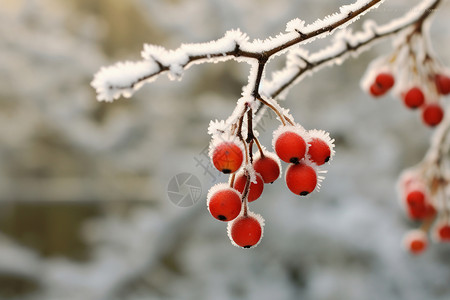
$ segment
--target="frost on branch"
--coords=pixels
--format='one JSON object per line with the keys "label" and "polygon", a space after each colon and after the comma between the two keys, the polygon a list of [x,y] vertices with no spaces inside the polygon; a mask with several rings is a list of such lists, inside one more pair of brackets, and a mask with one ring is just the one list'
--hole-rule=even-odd
{"label": "frost on branch", "polygon": [[95,76],[92,85],[97,91],[99,101],[113,101],[121,96],[129,97],[145,83],[154,80],[161,72],[168,72],[170,79],[179,79],[186,68],[193,64],[198,64],[206,62],[218,62],[233,59],[253,64],[265,57],[266,61],[271,57],[285,53],[294,46],[310,42],[319,37],[324,37],[336,29],[345,27],[373,8],[377,7],[383,0],[360,0],[352,4],[341,7],[340,12],[326,17],[322,20],[318,20],[312,24],[305,26],[303,22],[296,20],[289,22],[286,28],[287,32],[262,40],[254,40],[250,43],[247,35],[237,30],[232,30],[225,33],[224,37],[215,41],[193,44],[184,44],[175,50],[167,50],[161,47],[152,45],[145,45],[142,53],[143,61],[132,63],[120,63],[110,67],[102,68]]}
{"label": "frost on branch", "polygon": [[95,76],[94,80],[92,82],[92,86],[97,90],[97,99],[100,101],[105,101],[110,102],[118,98],[122,95],[125,97],[129,97],[147,81],[151,81],[155,78],[150,77],[152,74],[156,74],[160,69],[157,63],[151,60],[143,60],[145,61],[133,62],[121,62],[109,67],[103,67]]}
{"label": "frost on branch", "polygon": [[[368,49],[376,42],[386,37],[396,34],[419,21],[428,17],[433,11],[440,0],[425,0],[410,10],[405,15],[393,20],[386,24],[377,25],[373,20],[366,20],[363,25],[363,30],[355,32],[346,28],[335,34],[333,42],[328,46],[314,53],[310,53],[302,48],[292,49],[288,54],[286,65],[282,70],[277,71],[272,74],[272,79],[264,81],[262,94],[279,99],[284,99],[290,88],[302,80],[304,76],[310,75],[324,67],[341,63],[351,56],[355,57]],[[288,23],[286,31],[293,31],[297,30],[307,32],[304,22],[298,19],[294,19]]]}
{"label": "frost on branch", "polygon": [[235,52],[237,45],[244,45],[249,38],[238,30],[227,31],[224,37],[216,41],[212,41],[207,43],[193,44],[183,44],[176,50],[168,50],[159,46],[145,44],[144,49],[141,54],[144,60],[136,62],[130,62],[118,63],[109,67],[103,67],[95,76],[92,85],[97,91],[99,101],[105,101],[110,102],[122,96],[129,97],[145,83],[155,80],[158,75],[163,72],[167,72],[170,80],[180,79],[184,70],[192,64],[197,64],[207,62],[218,62],[231,59],[230,53]]}

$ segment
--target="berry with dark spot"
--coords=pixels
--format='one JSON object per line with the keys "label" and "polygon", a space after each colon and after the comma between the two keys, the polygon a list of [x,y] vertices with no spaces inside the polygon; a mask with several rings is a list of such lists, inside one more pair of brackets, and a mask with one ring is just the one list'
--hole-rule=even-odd
{"label": "berry with dark spot", "polygon": [[304,162],[300,162],[299,164],[293,164],[288,167],[286,171],[286,183],[288,187],[293,193],[301,196],[305,196],[314,191],[316,187],[317,183],[317,175],[316,171],[313,167],[309,165]]}
{"label": "berry with dark spot", "polygon": [[220,171],[226,174],[233,173],[237,171],[241,166],[243,161],[244,155],[242,150],[235,142],[229,141],[225,141],[216,145],[212,151],[212,161],[215,167]]}
{"label": "berry with dark spot", "polygon": [[230,187],[226,184],[220,184],[211,188],[209,192],[207,197],[207,201],[208,209],[213,217],[221,221],[230,221],[234,219],[239,215],[241,208],[242,204],[241,197],[240,193],[236,190]]}
{"label": "berry with dark spot", "polygon": [[251,212],[246,215],[242,215],[238,217],[234,220],[228,224],[228,234],[234,245],[245,248],[250,248],[255,246],[259,243],[261,239],[263,234],[263,230],[264,222],[260,216]]}

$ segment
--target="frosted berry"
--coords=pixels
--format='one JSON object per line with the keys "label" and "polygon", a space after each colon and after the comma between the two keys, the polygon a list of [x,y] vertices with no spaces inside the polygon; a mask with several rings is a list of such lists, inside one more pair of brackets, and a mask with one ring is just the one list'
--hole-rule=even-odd
{"label": "frosted berry", "polygon": [[382,88],[378,85],[375,83],[374,83],[370,86],[369,90],[370,94],[375,97],[378,97],[383,95],[388,91]]}
{"label": "frosted berry", "polygon": [[260,216],[250,212],[247,216],[242,215],[238,217],[234,220],[228,224],[228,233],[230,238],[234,244],[240,247],[246,248],[250,248],[257,245],[261,239],[263,234],[263,230],[264,222]]}
{"label": "frosted berry", "polygon": [[415,170],[410,170],[408,169],[401,174],[398,184],[401,191],[411,190],[416,186],[423,186],[422,178],[420,176]]}
{"label": "frosted berry", "polygon": [[273,183],[280,175],[281,170],[280,169],[280,165],[278,157],[271,153],[270,154],[266,153],[263,158],[262,156],[256,157],[253,163],[254,170],[262,176],[264,183]]}
{"label": "frosted berry", "polygon": [[222,142],[215,146],[212,152],[212,160],[215,167],[220,171],[226,174],[233,173],[239,169],[242,164],[244,156],[241,148],[234,142],[230,141],[225,141],[227,142]]}
{"label": "frosted berry", "polygon": [[394,78],[391,73],[384,72],[383,73],[379,73],[376,77],[374,81],[369,88],[369,91],[372,96],[377,97],[384,95],[387,92],[392,88],[395,82]]}
{"label": "frosted berry", "polygon": [[[264,185],[263,179],[259,173],[256,173],[256,183],[252,182],[250,184],[249,191],[247,197],[248,201],[251,202],[259,198],[261,195],[263,191]],[[234,188],[240,192],[242,194],[244,190],[247,180],[247,178],[244,173],[242,173],[236,177],[234,184]]]}
{"label": "frosted berry", "polygon": [[417,220],[425,218],[427,215],[427,206],[425,193],[423,191],[415,189],[408,192],[406,196],[406,203],[408,215],[411,219],[413,219]]}
{"label": "frosted berry", "polygon": [[403,240],[403,244],[406,250],[413,254],[417,255],[423,253],[426,249],[428,245],[428,240],[426,235],[423,231],[419,230],[410,230],[405,236]]}
{"label": "frosted berry", "polygon": [[442,223],[438,225],[437,225],[435,229],[436,231],[436,237],[438,241],[443,242],[450,242],[450,225],[446,223]]}
{"label": "frosted berry", "polygon": [[386,91],[390,89],[394,86],[395,81],[393,76],[392,75],[392,74],[384,72],[377,75],[375,79],[375,84],[381,88],[382,90]]}
{"label": "frosted berry", "polygon": [[425,124],[432,127],[438,125],[442,120],[444,116],[444,112],[442,108],[439,104],[434,103],[425,106],[422,112],[422,119]]}
{"label": "frosted berry", "polygon": [[435,216],[436,216],[437,212],[435,208],[432,204],[428,203],[426,205],[426,209],[425,218],[431,218]]}
{"label": "frosted berry", "polygon": [[312,192],[315,188],[317,184],[317,174],[314,168],[304,162],[300,162],[299,164],[293,164],[288,167],[286,171],[286,183],[288,187],[293,193],[298,195],[305,196]]}
{"label": "frosted berry", "polygon": [[404,99],[404,104],[409,108],[414,109],[419,107],[423,105],[425,101],[425,97],[422,91],[419,87],[413,87],[407,91],[404,96],[403,101]]}
{"label": "frosted berry", "polygon": [[439,93],[443,95],[447,95],[450,94],[450,77],[447,76],[442,74],[437,74],[435,77],[435,81],[436,87]]}
{"label": "frosted berry", "polygon": [[299,162],[303,157],[304,159],[307,149],[307,144],[304,138],[293,128],[285,127],[280,130],[279,134],[275,133],[273,145],[276,153],[281,160],[288,163],[295,163]]}
{"label": "frosted berry", "polygon": [[326,142],[319,138],[312,138],[309,144],[310,145],[308,151],[309,157],[310,155],[310,160],[318,165],[322,165],[327,162],[329,161],[331,154],[331,150],[329,146]]}
{"label": "frosted berry", "polygon": [[220,184],[215,186],[209,191],[208,196],[208,208],[212,216],[217,219],[221,221],[230,221],[236,218],[239,214],[241,210],[242,203],[241,196],[238,191],[230,187],[226,184]]}

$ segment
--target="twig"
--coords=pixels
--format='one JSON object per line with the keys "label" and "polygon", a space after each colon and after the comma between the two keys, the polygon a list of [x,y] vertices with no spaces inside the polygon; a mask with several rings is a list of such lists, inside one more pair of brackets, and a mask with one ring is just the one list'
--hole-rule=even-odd
{"label": "twig", "polygon": [[259,65],[258,76],[253,92],[257,95],[264,66],[271,56],[280,54],[291,47],[330,33],[336,29],[344,26],[355,20],[372,8],[383,2],[385,0],[369,0],[364,4],[360,5],[358,9],[335,15],[335,17],[322,21],[322,27],[316,29],[315,25],[306,26],[304,30],[297,29],[269,39],[262,43],[258,41],[248,42],[248,37],[238,31],[228,31],[223,38],[215,42],[199,44],[184,45],[173,51],[169,51],[160,47],[146,46],[142,54],[145,60],[134,63],[130,62],[117,64],[100,70],[95,76],[91,84],[97,90],[97,100],[112,101],[121,95],[129,97],[145,83],[154,79],[162,73],[168,72],[171,79],[179,78],[182,72],[191,65],[206,62],[214,62],[232,59],[240,60],[244,59],[252,65],[256,59]]}

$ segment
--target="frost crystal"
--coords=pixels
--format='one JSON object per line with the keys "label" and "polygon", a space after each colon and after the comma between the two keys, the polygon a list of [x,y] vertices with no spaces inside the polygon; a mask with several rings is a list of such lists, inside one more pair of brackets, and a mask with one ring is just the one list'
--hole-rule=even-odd
{"label": "frost crystal", "polygon": [[159,67],[154,61],[148,60],[136,62],[121,62],[109,67],[103,67],[94,77],[94,79],[91,84],[97,90],[97,99],[100,101],[105,101],[110,102],[120,97],[120,95],[131,96],[132,91],[139,89],[138,82],[144,80],[148,81],[152,80],[151,76],[159,71]]}

